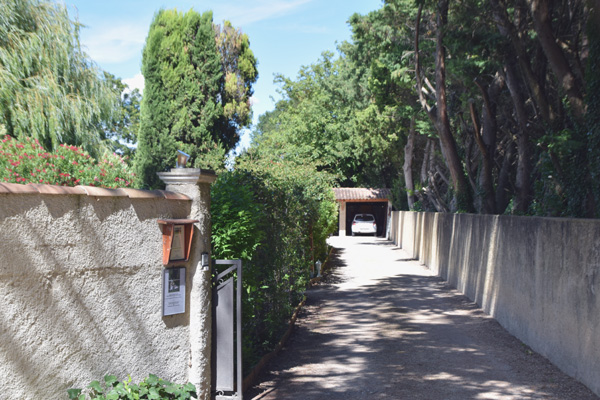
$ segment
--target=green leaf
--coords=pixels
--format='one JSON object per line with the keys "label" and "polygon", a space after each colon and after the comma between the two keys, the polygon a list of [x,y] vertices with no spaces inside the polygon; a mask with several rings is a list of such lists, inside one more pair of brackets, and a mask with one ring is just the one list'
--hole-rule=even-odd
{"label": "green leaf", "polygon": [[70,400],[75,400],[78,398],[82,391],[82,389],[68,389],[67,392]]}
{"label": "green leaf", "polygon": [[112,375],[106,375],[104,378],[104,380],[107,386],[114,386],[117,381],[118,383],[118,380],[116,376]]}
{"label": "green leaf", "polygon": [[111,390],[106,396],[106,400],[119,400],[120,396],[118,392],[114,390]]}
{"label": "green leaf", "polygon": [[149,391],[148,395],[148,399],[153,400],[160,400],[160,395],[156,388],[150,388]]}
{"label": "green leaf", "polygon": [[103,389],[99,381],[95,380],[96,381],[92,381],[88,386],[88,388],[90,388],[95,391],[96,394],[100,394],[103,393]]}

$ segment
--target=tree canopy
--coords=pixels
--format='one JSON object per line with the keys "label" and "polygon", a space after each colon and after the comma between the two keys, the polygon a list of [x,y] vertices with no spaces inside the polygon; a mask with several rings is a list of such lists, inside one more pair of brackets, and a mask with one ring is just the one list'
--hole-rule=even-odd
{"label": "tree canopy", "polygon": [[142,95],[138,89],[130,90],[127,84],[108,72],[104,72],[104,79],[112,87],[114,92],[120,94],[110,119],[106,120],[101,123],[102,136],[111,150],[128,157],[132,157],[134,153],[140,121],[140,106]]}
{"label": "tree canopy", "polygon": [[273,111],[262,116],[254,134],[255,151],[320,162],[321,168],[335,172],[343,185],[379,186],[383,184],[395,188],[397,206],[428,210],[586,217],[600,217],[599,160],[597,105],[597,79],[594,73],[598,58],[597,2],[573,0],[521,0],[509,3],[499,0],[474,0],[419,2],[408,0],[386,0],[381,8],[366,15],[353,15],[349,20],[353,33],[352,40],[339,46],[339,56],[326,55],[315,64],[302,68],[296,79],[277,77],[283,95]]}
{"label": "tree canopy", "polygon": [[335,58],[333,54],[325,52],[317,63],[301,68],[296,80],[279,75],[276,77],[283,99],[277,103],[274,110],[261,116],[253,135],[253,153],[264,156],[271,154],[300,163],[315,163],[319,168],[335,175],[340,182],[349,185],[372,183],[389,184],[394,179],[390,174],[398,160],[399,141],[397,133],[394,129],[394,116],[386,109],[380,111],[360,90],[368,83],[353,74],[354,65],[345,55]]}

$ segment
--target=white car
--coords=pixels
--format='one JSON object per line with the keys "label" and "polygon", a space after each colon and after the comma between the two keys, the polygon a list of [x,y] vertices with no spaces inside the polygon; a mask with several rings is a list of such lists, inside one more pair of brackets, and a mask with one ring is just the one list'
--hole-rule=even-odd
{"label": "white car", "polygon": [[353,220],[351,229],[353,237],[357,234],[371,234],[376,236],[377,230],[377,226],[375,218],[372,214],[356,214]]}

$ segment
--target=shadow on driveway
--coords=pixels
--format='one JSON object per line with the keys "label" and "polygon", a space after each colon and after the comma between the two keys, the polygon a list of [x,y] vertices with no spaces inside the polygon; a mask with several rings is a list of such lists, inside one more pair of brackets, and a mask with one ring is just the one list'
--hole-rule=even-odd
{"label": "shadow on driveway", "polygon": [[334,254],[331,260],[333,268],[323,284],[308,291],[306,305],[299,318],[293,335],[288,345],[271,364],[259,383],[246,394],[247,398],[262,399],[499,399],[598,399],[586,387],[567,376],[504,330],[496,321],[479,310],[478,306],[446,285],[417,262],[406,257],[403,251],[383,239],[336,238]]}

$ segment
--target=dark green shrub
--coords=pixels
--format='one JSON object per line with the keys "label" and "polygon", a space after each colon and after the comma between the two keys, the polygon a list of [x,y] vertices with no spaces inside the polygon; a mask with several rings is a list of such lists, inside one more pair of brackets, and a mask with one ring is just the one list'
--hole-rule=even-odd
{"label": "dark green shrub", "polygon": [[266,353],[272,350],[285,330],[295,307],[300,302],[309,282],[312,263],[318,259],[324,261],[327,251],[326,239],[335,230],[337,221],[337,209],[331,188],[333,182],[331,176],[310,165],[300,165],[280,160],[256,159],[248,157],[237,161],[236,170],[222,173],[212,188],[211,216],[213,227],[213,255],[217,258],[242,259],[244,272],[243,287],[243,351],[245,373]]}

